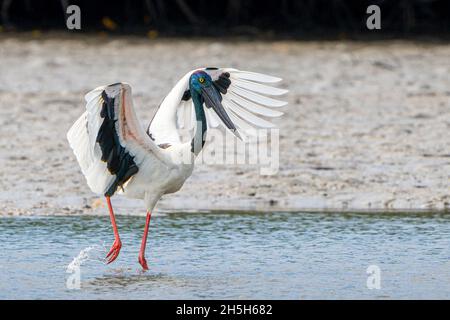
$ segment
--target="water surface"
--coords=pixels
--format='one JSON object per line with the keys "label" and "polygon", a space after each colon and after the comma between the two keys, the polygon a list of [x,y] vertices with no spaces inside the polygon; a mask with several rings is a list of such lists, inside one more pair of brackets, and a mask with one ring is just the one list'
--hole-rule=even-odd
{"label": "water surface", "polygon": [[[333,299],[450,298],[450,214],[391,214],[273,213],[222,213],[172,213],[153,217],[148,244],[147,255],[150,271],[141,273],[137,259],[145,217],[117,216],[123,247],[118,259],[109,266],[100,261],[114,240],[108,216],[16,217],[0,217],[0,299],[44,299],[117,299],[121,298],[154,299],[261,299]],[[91,258],[81,266],[81,286],[79,290],[66,288],[66,281],[72,274],[66,272],[67,267],[80,251],[88,247],[95,247],[89,253]],[[367,289],[368,265],[377,265],[381,271],[381,289]]]}

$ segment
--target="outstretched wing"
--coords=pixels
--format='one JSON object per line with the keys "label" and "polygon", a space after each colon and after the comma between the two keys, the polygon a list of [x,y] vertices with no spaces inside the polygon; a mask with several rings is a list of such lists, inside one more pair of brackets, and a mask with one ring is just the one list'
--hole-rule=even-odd
{"label": "outstretched wing", "polygon": [[117,83],[107,86],[99,87],[88,93],[85,97],[87,103],[86,110],[70,129],[67,134],[68,141],[74,152],[89,186],[93,192],[110,196],[114,194],[119,187],[123,187],[138,171],[144,160],[158,161],[167,162],[166,158],[160,149],[143,130],[133,107],[131,95],[131,87],[125,83]]}
{"label": "outstretched wing", "polygon": [[[215,88],[222,94],[222,104],[241,135],[245,137],[257,135],[257,129],[264,128],[271,128],[275,126],[267,118],[279,117],[284,113],[276,109],[284,106],[288,103],[277,99],[273,98],[285,94],[289,91],[272,85],[279,82],[283,79],[267,75],[229,68],[204,68],[203,70],[209,74],[213,80]],[[178,128],[191,129],[195,127],[195,112],[188,88],[187,86],[180,102],[177,114]],[[214,111],[210,108],[205,108],[208,126],[213,127],[217,127],[223,124]]]}

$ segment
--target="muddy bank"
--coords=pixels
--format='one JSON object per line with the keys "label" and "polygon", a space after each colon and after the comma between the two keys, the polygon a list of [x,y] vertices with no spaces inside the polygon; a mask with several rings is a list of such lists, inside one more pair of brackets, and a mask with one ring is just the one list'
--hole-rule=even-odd
{"label": "muddy bank", "polygon": [[[290,89],[285,116],[274,121],[280,128],[279,173],[272,176],[261,176],[257,166],[199,165],[180,192],[165,197],[159,204],[159,210],[238,209],[279,210],[327,209],[332,210],[441,209],[450,208],[450,46],[445,44],[426,44],[406,42],[275,42],[267,43],[259,42],[151,41],[144,39],[103,39],[91,37],[83,39],[24,39],[0,38],[0,214],[75,214],[105,212],[102,201],[88,189],[65,138],[65,133],[84,108],[83,96],[87,91],[102,84],[125,81],[133,86],[136,110],[145,125],[150,120],[160,101],[178,79],[190,69],[201,66],[229,66],[276,75],[285,79],[282,86]],[[144,214],[142,202],[115,197],[117,212],[127,214]]]}

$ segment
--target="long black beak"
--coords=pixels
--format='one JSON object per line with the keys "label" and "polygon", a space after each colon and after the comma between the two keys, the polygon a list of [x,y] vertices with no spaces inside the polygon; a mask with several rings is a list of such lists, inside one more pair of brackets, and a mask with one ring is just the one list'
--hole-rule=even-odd
{"label": "long black beak", "polygon": [[240,139],[242,139],[235,126],[229,117],[224,108],[221,102],[222,98],[219,92],[212,86],[202,87],[202,94],[205,104],[207,108],[212,108],[216,113],[228,129],[230,129],[233,133],[235,135]]}

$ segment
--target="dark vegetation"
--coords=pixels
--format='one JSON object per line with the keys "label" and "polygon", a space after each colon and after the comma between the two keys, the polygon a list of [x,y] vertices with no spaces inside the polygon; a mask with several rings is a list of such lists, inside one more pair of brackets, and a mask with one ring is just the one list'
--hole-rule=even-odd
{"label": "dark vegetation", "polygon": [[[1,30],[65,30],[65,7],[73,3],[81,7],[82,30],[76,32],[91,32],[104,31],[121,34],[140,34],[155,37],[159,35],[170,36],[250,36],[298,38],[371,36],[375,33],[380,36],[448,35],[450,30],[450,0],[274,0],[270,1],[242,0],[127,0],[120,1],[102,0],[91,1],[85,0],[72,1],[65,0],[1,0]],[[382,30],[371,31],[366,28],[367,8],[371,3],[381,7]]]}

